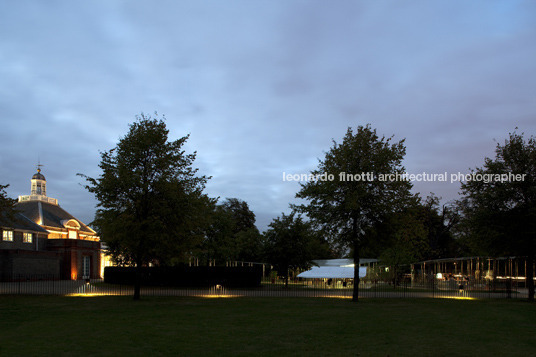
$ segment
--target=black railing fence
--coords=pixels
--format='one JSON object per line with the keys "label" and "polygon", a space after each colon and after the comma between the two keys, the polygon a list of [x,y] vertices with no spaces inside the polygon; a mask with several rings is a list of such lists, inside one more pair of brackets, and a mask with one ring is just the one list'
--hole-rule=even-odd
{"label": "black railing fence", "polygon": [[[426,281],[411,281],[405,280],[397,284],[385,281],[361,280],[359,287],[359,298],[443,298],[466,299],[509,298],[528,298],[528,293],[524,281],[512,280],[450,281],[443,281],[433,279]],[[293,280],[271,279],[264,278],[259,287],[249,287],[245,288],[228,286],[216,283],[212,286],[200,287],[141,286],[141,296],[180,296],[203,297],[308,297],[351,298],[353,293],[352,280],[322,279]],[[94,296],[133,295],[134,287],[130,284],[117,284],[105,283],[102,279],[82,280],[61,280],[54,276],[35,275],[29,276],[15,276],[9,281],[0,282],[0,295],[53,295],[76,296]]]}

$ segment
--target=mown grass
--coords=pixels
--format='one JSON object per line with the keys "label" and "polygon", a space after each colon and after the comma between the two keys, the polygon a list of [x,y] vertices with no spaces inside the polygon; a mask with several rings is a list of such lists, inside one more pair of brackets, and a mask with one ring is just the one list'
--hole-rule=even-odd
{"label": "mown grass", "polygon": [[349,300],[313,298],[247,298],[217,299],[148,297],[136,302],[129,297],[98,297],[0,296],[0,356],[84,355],[115,356],[121,355],[142,356],[152,355],[197,356],[457,356],[495,356],[499,355],[526,356],[536,354],[536,305],[524,301],[510,300],[463,301],[434,299],[362,299],[357,305]]}

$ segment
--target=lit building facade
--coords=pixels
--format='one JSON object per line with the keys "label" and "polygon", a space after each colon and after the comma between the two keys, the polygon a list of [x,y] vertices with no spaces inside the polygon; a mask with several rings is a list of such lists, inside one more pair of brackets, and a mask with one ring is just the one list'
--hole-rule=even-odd
{"label": "lit building facade", "polygon": [[8,220],[5,216],[0,223],[3,238],[0,242],[0,278],[4,280],[11,280],[28,276],[45,277],[50,276],[62,279],[95,279],[101,277],[101,242],[95,231],[66,211],[58,204],[58,200],[47,196],[47,182],[40,169],[31,179],[31,195],[20,196],[15,206],[17,212],[15,218]]}

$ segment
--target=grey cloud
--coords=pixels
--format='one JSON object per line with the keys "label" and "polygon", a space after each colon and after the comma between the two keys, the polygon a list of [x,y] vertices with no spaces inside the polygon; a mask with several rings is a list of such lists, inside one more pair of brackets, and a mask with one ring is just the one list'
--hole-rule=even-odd
{"label": "grey cloud", "polygon": [[[214,176],[206,188],[212,196],[237,197],[246,200],[257,215],[261,230],[274,217],[287,209],[300,185],[281,181],[282,172],[305,173],[315,168],[333,139],[340,141],[348,126],[371,124],[382,134],[405,140],[408,150],[405,164],[408,171],[457,171],[483,164],[483,157],[493,155],[494,139],[501,140],[517,126],[528,134],[535,133],[534,74],[536,7],[530,2],[405,1],[369,2],[284,1],[134,2],[103,2],[80,3],[31,1],[0,3],[0,103],[2,114],[0,183],[11,183],[10,195],[25,194],[39,154],[52,192],[64,207],[88,223],[93,218],[95,201],[80,185],[76,172],[98,176],[99,151],[112,149],[139,112],[166,114],[172,139],[191,133],[186,150],[197,151],[200,173]],[[432,189],[446,200],[457,198],[457,186],[436,183],[415,185],[415,190],[426,194]]]}

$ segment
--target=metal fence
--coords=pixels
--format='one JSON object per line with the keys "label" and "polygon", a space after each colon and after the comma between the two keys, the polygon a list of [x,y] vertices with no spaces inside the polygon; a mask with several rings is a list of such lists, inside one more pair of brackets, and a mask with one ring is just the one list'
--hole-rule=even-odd
{"label": "metal fence", "polygon": [[[481,281],[475,282],[433,280],[422,283],[404,281],[396,286],[389,282],[381,281],[362,281],[359,286],[359,298],[442,298],[465,299],[510,298],[528,298],[528,291],[524,287],[524,283],[510,280]],[[209,287],[190,287],[141,286],[141,296],[180,296],[203,297],[314,297],[337,298],[352,298],[353,288],[351,281],[326,279],[308,280],[292,280],[287,283],[282,280],[267,279],[262,281],[261,286],[252,288],[232,288],[217,284]],[[110,296],[133,295],[134,289],[132,285],[112,284],[105,283],[101,280],[60,280],[55,277],[47,276],[20,276],[8,282],[0,282],[0,295],[53,295],[76,296]]]}

